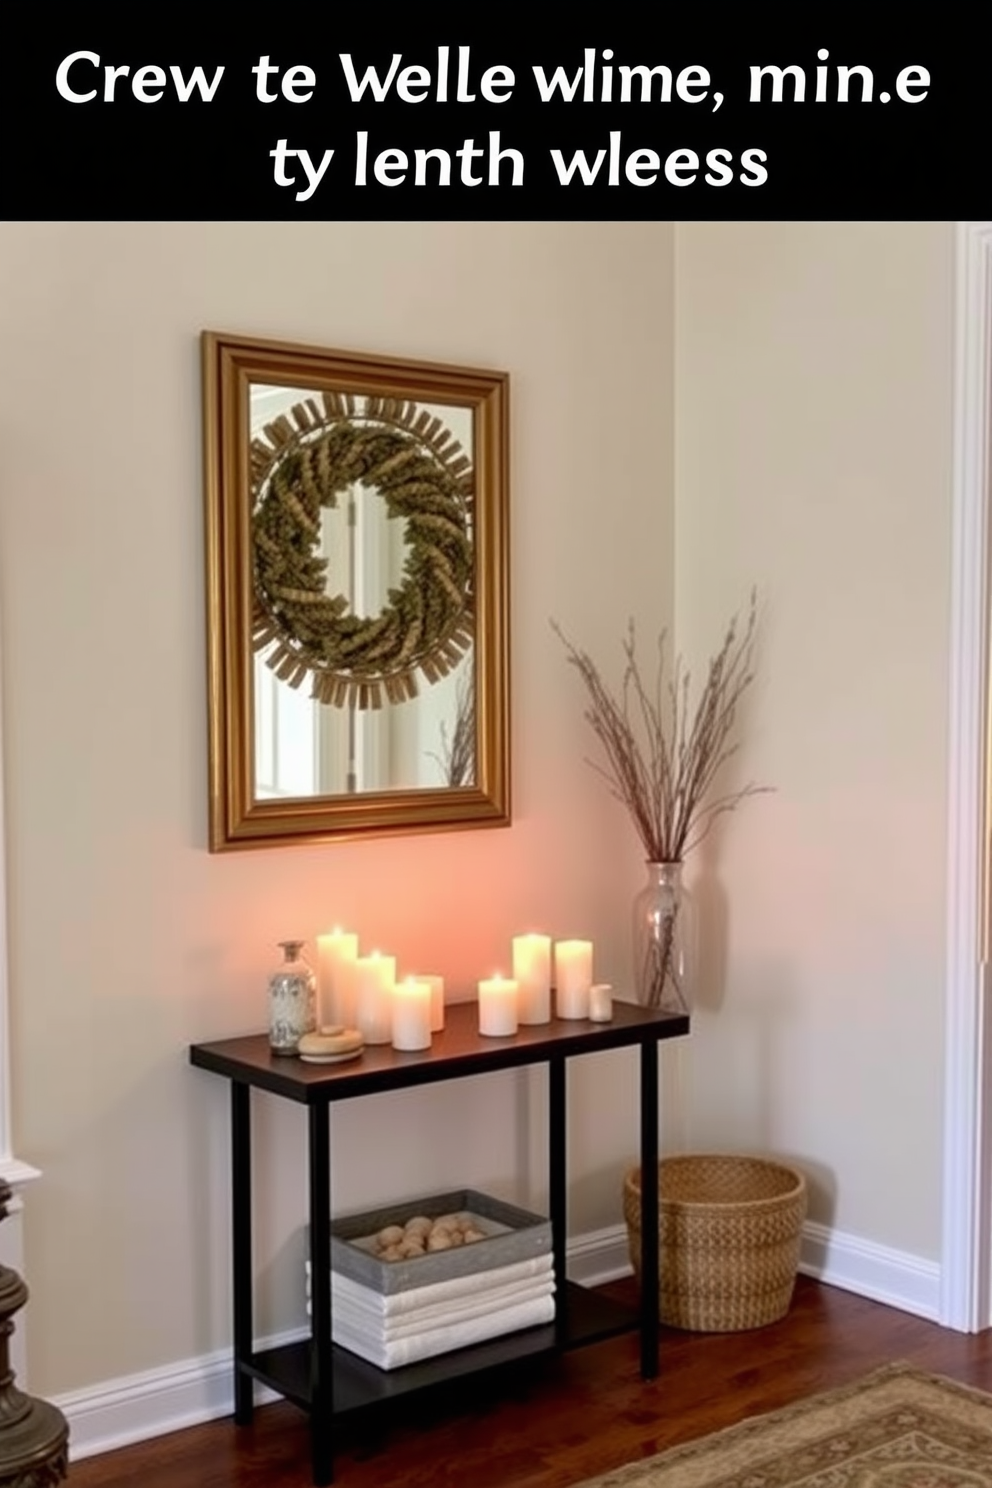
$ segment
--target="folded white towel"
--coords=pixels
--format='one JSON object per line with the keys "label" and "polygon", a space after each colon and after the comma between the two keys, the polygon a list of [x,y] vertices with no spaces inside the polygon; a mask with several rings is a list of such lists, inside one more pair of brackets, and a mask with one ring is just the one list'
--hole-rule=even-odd
{"label": "folded white towel", "polygon": [[456,1299],[384,1320],[373,1312],[342,1297],[336,1298],[333,1304],[335,1315],[352,1324],[369,1329],[372,1335],[387,1341],[437,1327],[457,1324],[541,1298],[554,1295],[554,1279],[546,1278],[523,1283],[475,1298]]}
{"label": "folded white towel", "polygon": [[[374,1320],[390,1323],[409,1318],[423,1323],[438,1312],[447,1312],[454,1306],[499,1306],[532,1294],[534,1288],[554,1288],[554,1270],[550,1265],[535,1274],[508,1280],[499,1272],[490,1273],[492,1280],[481,1284],[469,1291],[462,1289],[443,1293],[436,1287],[415,1289],[401,1295],[411,1300],[401,1309],[386,1310],[382,1294],[336,1273],[332,1273],[332,1298],[335,1305],[343,1303],[360,1310]],[[306,1278],[306,1296],[311,1296],[309,1271]]]}
{"label": "folded white towel", "polygon": [[[490,1269],[384,1295],[336,1271],[332,1273],[332,1298],[347,1297],[368,1307],[384,1318],[418,1311],[424,1307],[464,1297],[479,1297],[489,1292],[535,1278],[553,1276],[553,1256],[549,1253]],[[307,1259],[306,1266],[307,1287],[309,1295],[310,1263]]]}
{"label": "folded white towel", "polygon": [[513,1332],[550,1323],[554,1318],[554,1297],[548,1296],[495,1311],[468,1322],[419,1331],[409,1337],[384,1342],[335,1318],[332,1324],[333,1341],[383,1370],[390,1370]]}
{"label": "folded white towel", "polygon": [[340,1321],[366,1336],[386,1343],[438,1327],[459,1324],[528,1302],[554,1295],[554,1279],[546,1276],[487,1292],[476,1298],[461,1298],[434,1304],[409,1313],[387,1318],[367,1307],[344,1296],[332,1294],[332,1317],[335,1325]]}

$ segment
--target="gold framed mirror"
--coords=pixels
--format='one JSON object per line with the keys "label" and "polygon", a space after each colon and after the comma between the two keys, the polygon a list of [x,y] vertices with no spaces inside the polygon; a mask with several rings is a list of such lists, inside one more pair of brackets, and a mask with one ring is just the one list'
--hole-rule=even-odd
{"label": "gold framed mirror", "polygon": [[211,851],[444,829],[507,825],[510,820],[508,490],[508,375],[501,373],[202,332],[209,698],[209,806]]}

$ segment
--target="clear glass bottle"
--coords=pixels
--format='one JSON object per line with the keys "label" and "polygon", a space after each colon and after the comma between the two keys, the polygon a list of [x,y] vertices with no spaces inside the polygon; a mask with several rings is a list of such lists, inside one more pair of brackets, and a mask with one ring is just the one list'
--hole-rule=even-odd
{"label": "clear glass bottle", "polygon": [[682,862],[649,862],[647,866],[648,882],[634,900],[634,967],[636,999],[641,1005],[675,1013],[690,1013],[693,999],[692,983],[696,968],[696,926],[695,905],[682,880]]}
{"label": "clear glass bottle", "polygon": [[296,1053],[299,1038],[316,1029],[316,977],[302,953],[305,942],[300,940],[286,940],[279,943],[283,951],[283,962],[269,977],[269,1041],[272,1051],[277,1054],[291,1055]]}

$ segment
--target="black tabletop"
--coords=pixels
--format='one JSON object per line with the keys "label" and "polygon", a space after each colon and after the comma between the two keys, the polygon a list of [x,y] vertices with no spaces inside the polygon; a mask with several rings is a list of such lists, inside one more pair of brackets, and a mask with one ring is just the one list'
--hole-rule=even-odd
{"label": "black tabletop", "polygon": [[434,1034],[431,1049],[418,1053],[397,1052],[389,1045],[367,1046],[358,1058],[337,1064],[310,1064],[295,1056],[273,1054],[265,1033],[190,1046],[192,1065],[305,1104],[323,1103],[352,1097],[546,1062],[553,1058],[645,1044],[687,1035],[690,1025],[688,1017],[614,1000],[612,1022],[554,1019],[547,1025],[521,1026],[516,1036],[494,1038],[478,1034],[478,1006],[476,1001],[447,1005],[445,1030]]}

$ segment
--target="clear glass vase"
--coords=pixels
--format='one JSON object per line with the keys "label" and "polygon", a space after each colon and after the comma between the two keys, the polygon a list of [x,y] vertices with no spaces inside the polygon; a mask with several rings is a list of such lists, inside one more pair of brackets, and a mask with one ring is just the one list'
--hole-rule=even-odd
{"label": "clear glass vase", "polygon": [[299,1040],[304,1034],[315,1030],[317,1021],[316,1012],[316,975],[302,954],[304,941],[287,940],[279,943],[283,951],[283,962],[269,977],[269,1042],[273,1053],[285,1055],[295,1054]]}
{"label": "clear glass vase", "polygon": [[636,999],[641,1005],[674,1013],[689,1014],[692,1004],[696,928],[695,905],[682,880],[682,862],[649,862],[647,866],[648,881],[634,901],[634,970]]}

